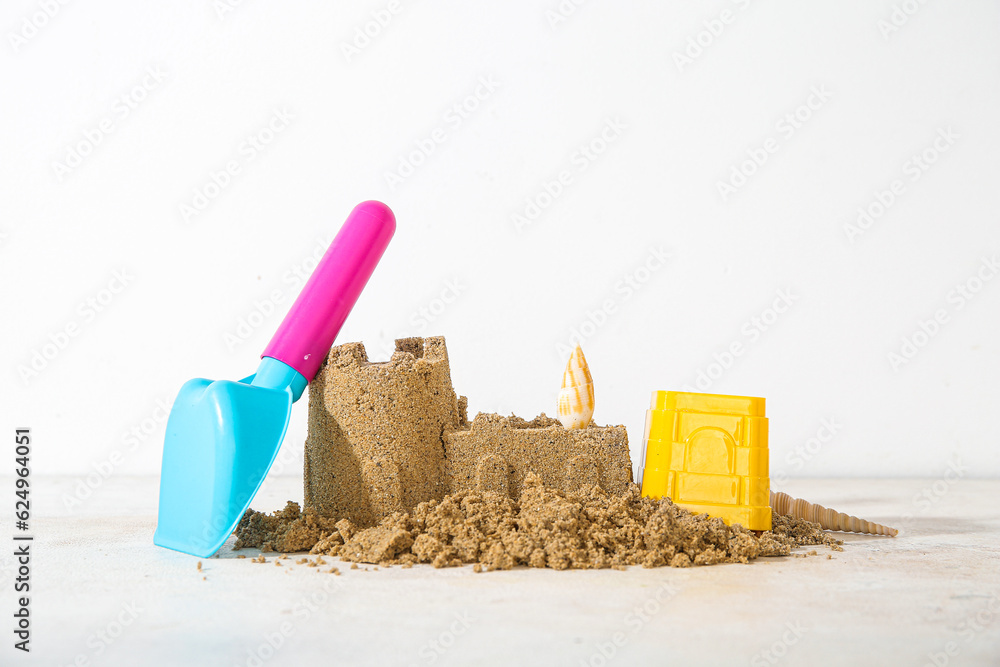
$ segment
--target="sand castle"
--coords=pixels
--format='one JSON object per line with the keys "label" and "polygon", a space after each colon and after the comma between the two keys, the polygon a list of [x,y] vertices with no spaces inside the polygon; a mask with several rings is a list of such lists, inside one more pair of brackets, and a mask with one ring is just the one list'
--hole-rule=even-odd
{"label": "sand castle", "polygon": [[327,517],[347,518],[359,526],[371,526],[394,512],[408,512],[422,502],[465,490],[495,491],[519,500],[527,474],[534,472],[547,486],[569,490],[597,484],[610,494],[624,494],[633,478],[625,426],[564,428],[558,420],[541,415],[532,420],[481,413],[470,423],[467,416],[467,398],[456,394],[451,381],[448,354],[443,337],[397,339],[395,351],[388,362],[370,362],[361,342],[333,347],[309,390],[309,429],[305,446],[304,505]]}
{"label": "sand castle", "polygon": [[[839,551],[841,542],[824,533],[819,524],[776,514],[763,530],[708,513],[696,514],[653,491],[644,493],[634,484],[625,426],[596,426],[592,421],[595,387],[582,351],[577,347],[567,364],[557,406],[558,420],[541,415],[531,420],[482,413],[469,423],[466,398],[454,392],[444,338],[400,338],[389,362],[370,362],[362,343],[333,347],[310,387],[309,429],[305,450],[305,509],[290,501],[284,510],[269,515],[248,510],[238,524],[236,548],[259,547],[263,551],[304,551],[357,562],[444,567],[473,564],[476,571],[528,566],[558,569],[684,566],[749,561],[761,556],[788,555],[795,546],[825,544]],[[690,450],[708,462],[672,476],[689,492],[689,482],[710,482],[708,492],[721,490],[737,511],[744,507],[735,474],[766,473],[766,421],[751,439],[765,453],[757,468],[716,470],[719,463],[744,458],[712,446],[744,432],[717,410],[731,403],[734,396],[684,395],[685,407],[701,401],[711,410],[707,414],[684,413],[682,421],[697,421],[698,429],[666,429],[678,452]],[[811,519],[834,519],[838,529],[867,529],[872,525],[801,501],[774,502],[777,513],[808,513]],[[652,483],[663,447],[655,448],[643,481]]]}

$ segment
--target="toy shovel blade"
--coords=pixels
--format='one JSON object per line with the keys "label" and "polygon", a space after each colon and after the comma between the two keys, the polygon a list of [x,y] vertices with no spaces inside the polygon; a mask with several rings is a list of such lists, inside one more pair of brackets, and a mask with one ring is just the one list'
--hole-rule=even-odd
{"label": "toy shovel blade", "polygon": [[161,488],[158,523],[154,537],[154,544],[202,557],[208,557],[220,548],[231,533],[263,481],[282,443],[291,413],[292,397],[291,392],[255,386],[241,382],[195,379],[185,383],[175,401],[167,423],[161,474]]}
{"label": "toy shovel blade", "polygon": [[204,558],[212,555],[228,538],[258,490],[278,452],[288,426],[292,406],[317,373],[341,327],[379,261],[395,230],[395,218],[386,205],[371,200],[355,206],[263,353],[257,373],[240,381],[194,379],[182,386],[168,419],[162,462],[158,521],[153,543]]}

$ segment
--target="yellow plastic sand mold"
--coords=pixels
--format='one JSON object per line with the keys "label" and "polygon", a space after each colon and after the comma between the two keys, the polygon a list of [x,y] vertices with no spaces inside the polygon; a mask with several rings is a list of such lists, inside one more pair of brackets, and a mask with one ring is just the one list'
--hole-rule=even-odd
{"label": "yellow plastic sand mold", "polygon": [[640,468],[642,495],[652,497],[670,497],[675,504],[695,512],[721,518],[729,525],[738,523],[751,530],[771,530],[771,514],[769,490],[768,421],[765,415],[765,398],[667,391],[654,391],[646,417],[643,458]]}

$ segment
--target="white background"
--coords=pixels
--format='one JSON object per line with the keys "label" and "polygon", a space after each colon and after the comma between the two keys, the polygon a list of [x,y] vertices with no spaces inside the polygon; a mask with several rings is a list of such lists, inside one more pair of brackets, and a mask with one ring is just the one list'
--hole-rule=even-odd
{"label": "white background", "polygon": [[[162,445],[162,409],[190,376],[235,379],[254,372],[258,355],[297,292],[293,277],[333,236],[353,204],[375,197],[394,208],[399,230],[338,340],[365,342],[373,359],[386,359],[394,336],[446,334],[455,386],[475,411],[552,414],[565,360],[557,347],[579,328],[596,384],[598,423],[626,423],[637,461],[650,391],[693,386],[703,371],[708,391],[767,397],[773,476],[940,476],[951,465],[974,477],[1000,474],[996,425],[1000,280],[974,283],[982,261],[1000,251],[998,164],[1000,101],[1000,7],[992,1],[906,3],[910,16],[890,2],[587,2],[560,17],[557,2],[407,2],[354,54],[344,50],[388,3],[245,2],[226,12],[207,2],[67,3],[46,18],[37,2],[5,2],[0,17],[0,269],[3,365],[0,426],[34,428],[36,472],[85,475],[114,455],[114,473],[157,473]],[[850,240],[844,229],[898,178],[902,192],[866,231]],[[297,403],[279,474],[299,474],[307,409]],[[906,363],[893,368],[890,358],[941,308],[947,319]],[[770,139],[777,150],[725,199],[718,188]],[[400,184],[386,180],[439,127],[445,137]],[[232,159],[241,170],[194,215],[182,213]],[[278,109],[293,117],[251,160],[244,142],[266,128]],[[592,161],[579,157],[610,120],[623,127]],[[92,317],[85,300],[98,298],[120,270],[128,284]],[[531,198],[542,210],[520,231],[513,220]],[[476,108],[456,123],[448,110],[479,92]],[[953,289],[971,279],[978,293],[959,308]],[[553,200],[540,193],[565,169],[568,183]],[[248,318],[259,324],[236,346],[226,340]],[[935,162],[914,178],[912,158],[928,149]],[[666,265],[645,273],[653,248],[671,254]],[[767,310],[783,290],[794,298],[776,318]],[[279,303],[266,318],[251,314],[276,292]],[[58,349],[49,346],[69,324],[79,332]],[[943,153],[931,147],[949,127],[952,139]],[[642,283],[631,293],[620,287],[626,274]],[[754,316],[772,322],[753,338]],[[105,118],[112,129],[88,147]],[[743,351],[729,361],[723,353],[735,342]],[[457,284],[451,304],[434,301]],[[67,170],[74,151],[89,153]],[[615,312],[596,316],[609,298]]]}

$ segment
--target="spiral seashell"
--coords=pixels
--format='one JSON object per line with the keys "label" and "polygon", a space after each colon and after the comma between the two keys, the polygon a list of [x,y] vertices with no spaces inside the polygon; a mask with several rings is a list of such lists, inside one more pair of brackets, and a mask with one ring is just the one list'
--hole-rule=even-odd
{"label": "spiral seashell", "polygon": [[562,388],[559,394],[557,411],[559,420],[566,429],[583,429],[589,425],[593,414],[595,403],[593,381],[589,368],[581,347],[577,345],[568,361],[563,377]]}
{"label": "spiral seashell", "polygon": [[794,498],[785,493],[770,491],[770,504],[773,511],[781,515],[786,515],[817,523],[824,529],[895,537],[898,533],[897,529],[892,528],[855,517],[800,499]]}

